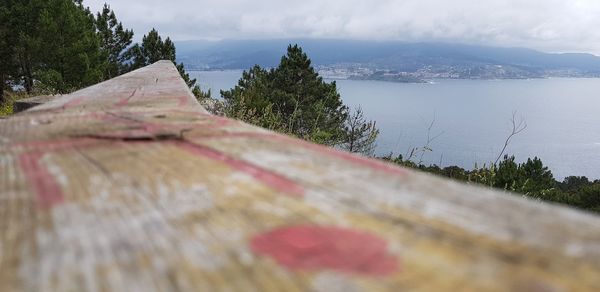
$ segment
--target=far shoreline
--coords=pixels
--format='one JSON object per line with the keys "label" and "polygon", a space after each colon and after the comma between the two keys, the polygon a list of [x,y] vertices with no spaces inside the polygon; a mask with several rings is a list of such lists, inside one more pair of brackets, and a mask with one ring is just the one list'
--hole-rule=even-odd
{"label": "far shoreline", "polygon": [[[383,80],[374,78],[372,79],[367,78],[361,79],[349,78],[321,77],[325,80],[339,81],[343,80],[354,81],[374,81],[390,83],[407,84],[434,84],[440,81],[508,81],[516,81],[520,80],[524,81],[539,80],[562,79],[560,80],[575,79],[600,79],[600,76],[595,77],[591,76],[584,76],[580,77],[572,76],[545,76],[541,77],[519,78],[445,78],[423,79],[423,82],[401,81],[387,80]],[[190,69],[186,68],[186,71],[193,72],[242,72],[250,69]]]}

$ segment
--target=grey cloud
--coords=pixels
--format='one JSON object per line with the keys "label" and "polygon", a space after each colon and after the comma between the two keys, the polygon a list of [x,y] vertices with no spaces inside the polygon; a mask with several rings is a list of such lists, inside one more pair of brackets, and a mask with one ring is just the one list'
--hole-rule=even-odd
{"label": "grey cloud", "polygon": [[244,39],[306,37],[418,41],[448,41],[507,46],[523,46],[548,51],[570,51],[600,53],[600,16],[600,1],[592,0],[420,0],[309,0],[293,1],[271,0],[111,0],[83,0],[95,12],[107,1],[127,27],[133,28],[138,38],[153,27],[176,40],[201,39]]}

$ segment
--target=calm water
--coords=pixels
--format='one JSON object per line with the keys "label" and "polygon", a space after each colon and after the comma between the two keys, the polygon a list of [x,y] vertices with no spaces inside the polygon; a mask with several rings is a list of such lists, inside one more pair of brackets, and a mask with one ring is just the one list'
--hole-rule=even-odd
{"label": "calm water", "polygon": [[[510,119],[514,111],[527,122],[526,131],[514,137],[506,151],[521,160],[538,155],[558,179],[568,175],[585,175],[591,178],[600,178],[600,79],[540,79],[536,80],[509,80],[491,81],[469,80],[440,80],[433,84],[407,84],[372,81],[337,80],[339,90],[345,103],[350,106],[361,106],[368,118],[376,120],[381,132],[378,141],[377,154],[386,154],[391,152],[406,155],[410,148],[423,146],[427,139],[427,127],[435,119],[430,136],[441,135],[429,145],[434,150],[423,157],[424,162],[440,164],[444,166],[455,165],[468,168],[495,160],[510,130]],[[241,71],[219,71],[215,72],[191,72],[204,88],[211,88],[214,96],[218,96],[219,89],[230,89],[241,76]]]}

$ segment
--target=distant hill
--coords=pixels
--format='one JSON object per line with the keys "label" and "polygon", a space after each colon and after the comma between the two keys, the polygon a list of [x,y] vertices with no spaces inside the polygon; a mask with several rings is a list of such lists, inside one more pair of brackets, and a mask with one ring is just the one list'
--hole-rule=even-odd
{"label": "distant hill", "polygon": [[302,39],[298,40],[229,40],[213,42],[209,41],[185,41],[176,43],[178,60],[183,61],[189,69],[246,69],[256,64],[266,67],[272,67],[277,65],[288,44],[299,43],[316,66],[362,66],[373,69],[412,72],[423,70],[463,72],[477,70],[487,70],[493,66],[499,67],[528,77],[536,77],[557,75],[574,76],[600,76],[600,57],[589,54],[573,53],[556,54],[521,48],[509,48],[443,43],[411,43],[391,41],[366,41],[344,40]]}

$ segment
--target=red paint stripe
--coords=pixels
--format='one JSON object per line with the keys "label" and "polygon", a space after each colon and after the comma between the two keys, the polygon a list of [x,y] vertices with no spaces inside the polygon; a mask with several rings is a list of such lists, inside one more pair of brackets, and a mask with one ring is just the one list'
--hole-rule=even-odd
{"label": "red paint stripe", "polygon": [[310,143],[297,139],[278,134],[271,133],[251,132],[240,132],[236,133],[219,133],[204,135],[200,138],[227,138],[231,137],[235,138],[239,137],[242,138],[257,138],[277,141],[292,144],[329,156],[337,157],[350,162],[395,175],[406,175],[407,171],[403,169],[374,159],[370,159],[348,153],[324,146]]}
{"label": "red paint stripe", "polygon": [[37,200],[40,205],[45,208],[49,208],[63,202],[64,198],[62,190],[58,183],[49,171],[42,165],[40,161],[44,154],[40,152],[29,152],[23,153],[19,156],[19,164],[27,179],[33,188],[37,196]]}
{"label": "red paint stripe", "polygon": [[336,227],[314,226],[308,225],[306,226],[291,226],[276,229],[253,237],[250,244],[253,251],[259,254],[271,257],[280,265],[293,270],[303,270],[316,271],[328,269],[355,274],[359,274],[371,276],[387,276],[398,271],[398,260],[387,252],[387,241],[377,236],[363,231]]}
{"label": "red paint stripe", "polygon": [[87,147],[105,144],[108,142],[103,142],[96,139],[88,138],[68,138],[66,139],[48,140],[23,142],[11,145],[11,147],[16,147],[21,148],[25,151],[19,155],[19,164],[28,182],[32,187],[36,195],[39,205],[44,208],[50,208],[64,201],[64,197],[63,192],[59,184],[54,177],[41,162],[41,160],[45,154],[51,151],[55,151],[78,147]]}
{"label": "red paint stripe", "polygon": [[283,193],[298,197],[302,197],[304,194],[304,189],[295,182],[282,176],[249,163],[226,155],[213,149],[200,145],[184,142],[176,141],[172,143],[178,147],[187,151],[193,154],[219,161],[228,165],[238,171],[240,171],[250,175],[256,179],[276,190]]}

